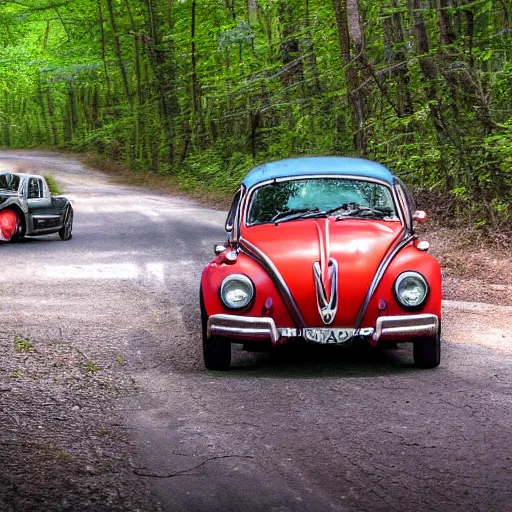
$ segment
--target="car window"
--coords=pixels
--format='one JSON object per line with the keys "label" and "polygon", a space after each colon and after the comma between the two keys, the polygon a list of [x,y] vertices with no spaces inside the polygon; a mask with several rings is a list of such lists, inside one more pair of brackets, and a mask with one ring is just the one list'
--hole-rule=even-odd
{"label": "car window", "polygon": [[398,195],[404,203],[404,213],[406,217],[406,223],[408,228],[412,229],[413,222],[412,219],[412,215],[415,209],[415,206],[411,191],[399,178],[395,178],[395,182]]}
{"label": "car window", "polygon": [[43,193],[42,184],[41,180],[36,178],[31,178],[29,181],[28,190],[29,188],[29,193],[28,197],[31,198],[39,198],[43,197]]}
{"label": "car window", "polygon": [[391,192],[389,188],[379,183],[360,180],[340,178],[310,178],[289,181],[272,183],[259,188],[253,194],[248,213],[248,225],[268,223],[277,215],[284,212],[311,209],[326,211],[345,205],[354,205],[382,210],[392,216],[397,215]]}
{"label": "car window", "polygon": [[20,183],[20,179],[18,176],[11,174],[1,174],[0,177],[0,189],[15,191],[17,191]]}
{"label": "car window", "polygon": [[411,191],[408,186],[403,183],[403,181],[396,177],[395,180],[398,185],[403,191],[408,204],[409,209],[413,212],[415,211],[416,207],[415,203],[414,198]]}
{"label": "car window", "polygon": [[225,227],[226,231],[230,232],[233,228],[233,225],[235,221],[236,212],[240,201],[241,193],[241,189],[239,189],[235,194],[226,220]]}

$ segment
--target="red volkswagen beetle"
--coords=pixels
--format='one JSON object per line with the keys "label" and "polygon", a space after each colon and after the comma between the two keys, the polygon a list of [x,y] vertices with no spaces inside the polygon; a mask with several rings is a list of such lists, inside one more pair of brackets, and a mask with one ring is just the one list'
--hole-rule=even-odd
{"label": "red volkswagen beetle", "polygon": [[235,196],[225,224],[230,235],[227,244],[216,246],[216,256],[203,270],[200,297],[202,317],[204,362],[207,369],[227,370],[231,361],[231,343],[241,343],[273,348],[292,340],[300,339],[308,343],[345,345],[358,341],[366,341],[375,346],[385,341],[412,342],[415,365],[421,368],[433,368],[440,364],[441,276],[439,263],[427,253],[429,243],[419,241],[414,231],[414,222],[426,220],[425,212],[415,211],[410,192],[401,180],[380,164],[360,159],[339,157],[293,158],[257,167],[247,174]]}

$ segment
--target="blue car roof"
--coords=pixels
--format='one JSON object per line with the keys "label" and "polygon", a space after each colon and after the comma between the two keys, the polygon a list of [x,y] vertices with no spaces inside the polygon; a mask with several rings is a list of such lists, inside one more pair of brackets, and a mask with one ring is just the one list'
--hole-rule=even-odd
{"label": "blue car roof", "polygon": [[264,181],[295,176],[313,175],[356,176],[377,179],[393,185],[393,174],[385,167],[378,163],[358,158],[342,157],[333,157],[306,157],[289,159],[263,164],[252,169],[245,177],[242,183],[248,188]]}

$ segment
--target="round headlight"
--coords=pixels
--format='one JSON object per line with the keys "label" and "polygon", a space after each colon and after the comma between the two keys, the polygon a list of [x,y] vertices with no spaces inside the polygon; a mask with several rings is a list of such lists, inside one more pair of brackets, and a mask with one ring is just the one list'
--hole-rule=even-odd
{"label": "round headlight", "polygon": [[398,302],[405,308],[413,309],[418,308],[425,302],[429,290],[428,285],[424,277],[420,273],[409,271],[399,275],[395,282],[395,295]]}
{"label": "round headlight", "polygon": [[225,306],[230,309],[243,309],[251,303],[254,295],[254,286],[251,280],[247,276],[239,274],[234,274],[226,277],[222,282],[220,290],[220,296]]}

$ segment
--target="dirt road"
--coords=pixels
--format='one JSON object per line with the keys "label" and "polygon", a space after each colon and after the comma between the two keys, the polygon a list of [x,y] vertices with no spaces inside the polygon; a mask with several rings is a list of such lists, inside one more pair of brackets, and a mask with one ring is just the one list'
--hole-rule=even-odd
{"label": "dirt road", "polygon": [[512,308],[449,301],[444,304],[442,365],[436,370],[422,371],[413,368],[411,347],[371,354],[350,350],[303,350],[274,365],[266,355],[235,351],[232,371],[220,374],[207,372],[202,367],[198,302],[199,277],[215,242],[223,240],[224,214],[185,200],[109,183],[105,175],[82,167],[75,159],[47,153],[0,152],[0,167],[52,173],[75,205],[74,239],[63,243],[56,235],[0,246],[0,510],[143,510],[194,511],[499,511],[512,510],[512,339],[508,323]]}

